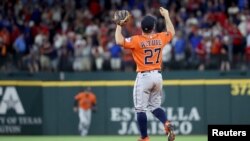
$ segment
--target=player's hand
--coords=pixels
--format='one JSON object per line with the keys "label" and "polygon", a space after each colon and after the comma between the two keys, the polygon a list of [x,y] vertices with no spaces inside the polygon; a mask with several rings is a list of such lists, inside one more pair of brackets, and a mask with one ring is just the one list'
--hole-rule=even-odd
{"label": "player's hand", "polygon": [[160,13],[163,17],[167,17],[165,16],[169,17],[169,13],[168,10],[162,7],[159,8]]}

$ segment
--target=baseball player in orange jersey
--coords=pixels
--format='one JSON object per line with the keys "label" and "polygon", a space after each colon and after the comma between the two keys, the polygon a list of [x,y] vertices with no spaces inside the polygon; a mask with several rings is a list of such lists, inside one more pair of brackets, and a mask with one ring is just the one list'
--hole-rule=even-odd
{"label": "baseball player in orange jersey", "polygon": [[74,110],[75,112],[78,111],[79,119],[79,124],[78,126],[81,136],[86,136],[88,134],[88,130],[90,126],[91,120],[92,110],[95,110],[96,102],[96,96],[91,92],[90,88],[87,88],[87,89],[83,91],[78,93],[75,97]]}
{"label": "baseball player in orange jersey", "polygon": [[165,45],[170,42],[175,33],[174,27],[170,19],[168,10],[160,6],[159,10],[161,15],[164,17],[167,31],[159,33],[154,33],[154,29],[156,21],[154,17],[150,16],[145,16],[141,22],[142,35],[138,35],[126,38],[122,35],[122,26],[117,24],[115,35],[116,43],[122,46],[127,49],[131,49],[134,60],[137,66],[137,75],[136,80],[134,86],[133,94],[133,98],[138,125],[141,135],[140,139],[137,141],[150,141],[147,132],[147,120],[146,111],[150,110],[154,116],[160,120],[164,125],[167,137],[169,141],[174,141],[175,137],[172,126],[166,115],[164,111],[161,107],[161,102],[162,98],[161,96],[163,79],[161,74],[162,54],[162,50]]}

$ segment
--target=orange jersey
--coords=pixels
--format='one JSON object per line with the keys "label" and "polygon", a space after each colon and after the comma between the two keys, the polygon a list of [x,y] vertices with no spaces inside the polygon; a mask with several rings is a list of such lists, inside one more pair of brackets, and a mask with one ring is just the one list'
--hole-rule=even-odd
{"label": "orange jersey", "polygon": [[75,97],[75,101],[76,100],[78,101],[78,105],[79,107],[84,109],[87,110],[92,108],[93,104],[96,104],[96,96],[91,92],[82,92],[78,93]]}
{"label": "orange jersey", "polygon": [[137,66],[137,72],[152,70],[161,70],[162,58],[162,50],[164,46],[168,43],[169,43],[172,38],[172,34],[169,32],[160,32],[162,33],[157,33],[149,35],[150,36],[137,35],[127,38],[125,38],[123,46],[124,48],[131,49],[134,60]]}

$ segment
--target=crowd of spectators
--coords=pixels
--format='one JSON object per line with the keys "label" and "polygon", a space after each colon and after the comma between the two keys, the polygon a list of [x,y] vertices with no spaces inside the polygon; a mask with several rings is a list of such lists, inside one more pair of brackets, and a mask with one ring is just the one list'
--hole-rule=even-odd
{"label": "crowd of spectators", "polygon": [[156,33],[165,29],[163,19],[160,15],[158,9],[161,6],[166,7],[169,11],[172,20],[176,30],[176,34],[171,43],[166,46],[163,51],[163,68],[169,70],[219,70],[223,71],[236,70],[250,70],[250,2],[247,0],[0,0],[0,71],[8,72],[11,71],[27,71],[31,72],[48,71],[127,71],[136,69],[130,51],[126,50],[115,44],[114,37],[115,25],[112,21],[114,11],[118,9],[126,9],[130,11],[132,15],[131,19],[124,29],[124,35],[127,37],[137,34],[141,34],[140,22],[144,15],[149,14],[154,15],[157,19]]}

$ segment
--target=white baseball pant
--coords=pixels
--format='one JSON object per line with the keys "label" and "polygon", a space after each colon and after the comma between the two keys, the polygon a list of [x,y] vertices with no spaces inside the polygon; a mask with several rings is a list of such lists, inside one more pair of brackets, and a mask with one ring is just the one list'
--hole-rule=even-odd
{"label": "white baseball pant", "polygon": [[137,75],[134,86],[133,95],[133,99],[136,113],[137,112],[145,112],[148,110],[152,111],[156,109],[161,107],[162,97],[162,83],[163,81],[161,73],[157,70],[153,70],[151,71],[147,71],[143,73],[139,72]]}
{"label": "white baseball pant", "polygon": [[79,114],[78,112],[79,116],[79,129],[81,136],[85,136],[89,133],[88,132],[90,126],[91,120],[91,109],[85,110],[81,108],[79,108]]}

